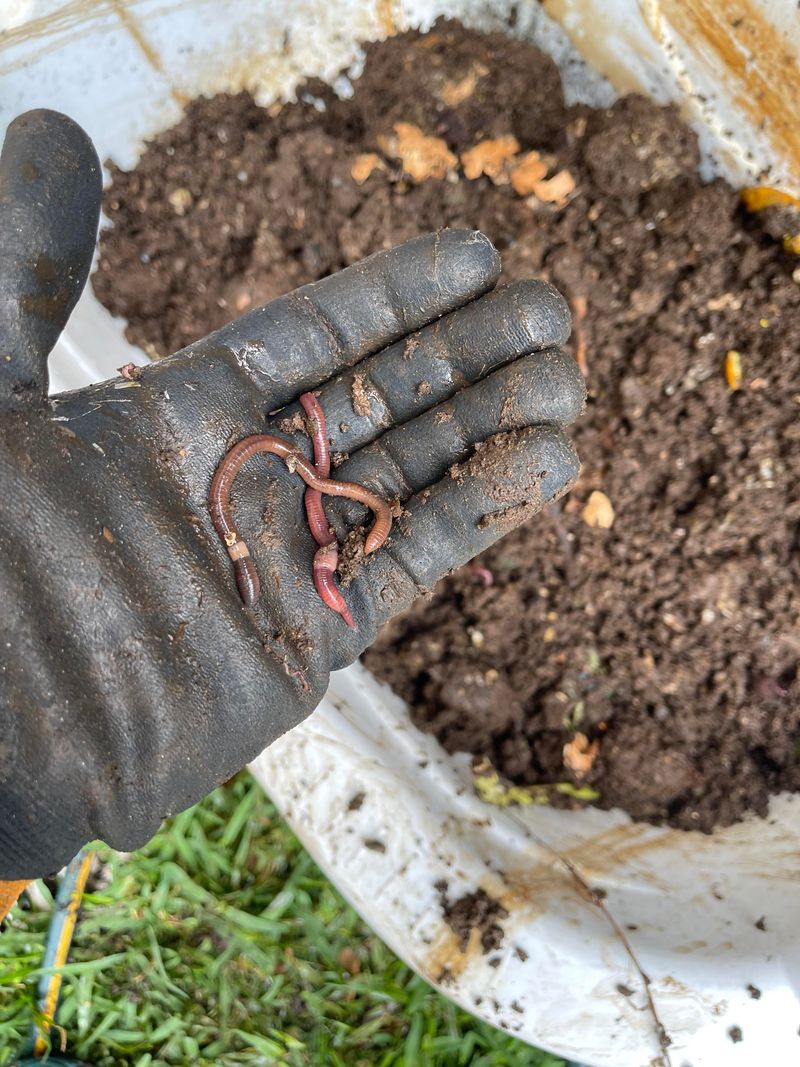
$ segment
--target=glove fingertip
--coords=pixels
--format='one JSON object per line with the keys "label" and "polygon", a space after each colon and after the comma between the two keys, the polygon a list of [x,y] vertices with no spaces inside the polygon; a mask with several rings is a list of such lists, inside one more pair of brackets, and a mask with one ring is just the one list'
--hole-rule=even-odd
{"label": "glove fingertip", "polygon": [[508,288],[514,295],[519,317],[519,327],[529,338],[530,350],[548,347],[557,347],[566,343],[570,336],[572,327],[571,311],[566,300],[559,290],[549,283],[538,279],[524,279],[509,284]]}
{"label": "glove fingertip", "polygon": [[494,287],[500,275],[501,267],[500,254],[487,236],[479,230],[455,229],[443,229],[435,235],[433,250],[433,273],[446,288],[458,289],[470,300]]}

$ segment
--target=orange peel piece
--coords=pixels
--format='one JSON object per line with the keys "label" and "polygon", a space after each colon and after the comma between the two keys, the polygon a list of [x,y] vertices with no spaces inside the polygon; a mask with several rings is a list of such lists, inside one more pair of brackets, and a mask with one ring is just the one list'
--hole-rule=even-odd
{"label": "orange peel piece", "polygon": [[742,189],[740,195],[743,205],[748,212],[755,213],[768,207],[789,205],[800,208],[800,198],[781,190],[765,186],[757,186]]}
{"label": "orange peel piece", "polygon": [[513,189],[519,196],[524,197],[534,194],[536,185],[546,176],[548,167],[537,151],[531,151],[521,157],[511,172],[510,179]]}
{"label": "orange peel piece", "polygon": [[380,147],[389,155],[400,160],[404,170],[414,181],[419,183],[428,179],[444,179],[458,162],[457,157],[451,152],[442,138],[426,135],[418,126],[404,122],[398,122],[393,125],[394,137],[379,137]]}
{"label": "orange peel piece", "polygon": [[576,733],[572,740],[564,744],[562,755],[564,766],[578,778],[584,777],[591,769],[599,754],[599,741],[595,740],[590,742],[587,736],[582,733]]}
{"label": "orange peel piece", "polygon": [[509,184],[509,165],[519,151],[520,145],[516,138],[511,134],[482,141],[460,155],[465,177],[469,180],[474,180],[485,174],[497,185]]}

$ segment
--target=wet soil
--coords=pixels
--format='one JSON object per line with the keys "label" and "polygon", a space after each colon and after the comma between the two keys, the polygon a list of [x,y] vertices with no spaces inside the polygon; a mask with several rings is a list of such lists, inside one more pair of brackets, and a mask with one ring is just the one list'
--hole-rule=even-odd
{"label": "wet soil", "polygon": [[261,110],[247,94],[194,101],[179,125],[154,139],[130,174],[114,168],[104,207],[114,227],[103,235],[94,286],[101,301],[128,321],[127,336],[157,356],[175,350],[253,306],[409,237],[447,225],[482,228],[502,250],[505,281],[534,276],[552,281],[569,297],[576,316],[571,348],[587,375],[590,403],[574,434],[585,468],[572,496],[504,538],[478,561],[483,570],[463,569],[386,629],[365,658],[370,669],[409,701],[419,728],[434,732],[447,748],[487,757],[502,774],[519,784],[566,782],[593,790],[601,807],[622,806],[636,818],[705,830],[765,811],[770,792],[800,789],[800,353],[800,260],[783,252],[780,239],[800,223],[791,206],[750,216],[724,181],[700,182],[696,139],[673,111],[630,96],[607,110],[564,106],[557,70],[549,58],[525,43],[440,22],[429,35],[405,34],[367,48],[366,66],[349,100],[316,82],[304,86],[294,104]]}

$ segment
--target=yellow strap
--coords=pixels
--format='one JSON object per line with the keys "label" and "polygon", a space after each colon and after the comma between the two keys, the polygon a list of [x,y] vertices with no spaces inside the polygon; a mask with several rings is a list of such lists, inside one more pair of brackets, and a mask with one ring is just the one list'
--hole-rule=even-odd
{"label": "yellow strap", "polygon": [[22,880],[20,881],[0,881],[0,923],[4,920],[13,906],[16,902],[24,888],[29,884],[29,880]]}
{"label": "yellow strap", "polygon": [[[81,853],[72,861],[68,870],[68,875],[73,875],[75,880],[70,892],[52,963],[53,968],[61,968],[66,962],[74,931],[83,894],[93,859],[93,852],[88,850]],[[42,1030],[37,1036],[34,1047],[34,1056],[42,1056],[47,1052],[48,1046],[46,1036],[53,1022],[63,979],[62,974],[57,971],[46,977],[47,987],[43,994],[40,986],[40,1010],[43,1016]]]}

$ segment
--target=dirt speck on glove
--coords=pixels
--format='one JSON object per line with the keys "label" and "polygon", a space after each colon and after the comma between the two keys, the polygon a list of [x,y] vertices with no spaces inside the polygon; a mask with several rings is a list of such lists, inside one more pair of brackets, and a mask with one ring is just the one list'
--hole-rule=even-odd
{"label": "dirt speck on glove", "polygon": [[371,413],[371,403],[368,391],[365,388],[363,375],[356,374],[353,379],[351,387],[351,398],[354,414],[364,417],[368,417]]}

